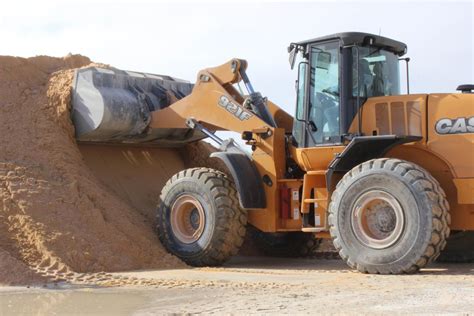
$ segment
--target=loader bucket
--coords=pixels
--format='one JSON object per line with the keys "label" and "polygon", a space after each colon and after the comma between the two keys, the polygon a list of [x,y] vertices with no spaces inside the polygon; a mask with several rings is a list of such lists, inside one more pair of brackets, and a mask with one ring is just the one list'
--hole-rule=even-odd
{"label": "loader bucket", "polygon": [[186,128],[176,129],[152,129],[148,128],[151,118],[151,112],[162,109],[191,93],[193,85],[186,81],[167,76],[125,71],[112,68],[92,68],[77,69],[74,76],[72,95],[72,119],[75,127],[76,139],[80,142],[111,143],[150,143],[168,146],[173,146],[200,139],[205,136],[200,133]]}

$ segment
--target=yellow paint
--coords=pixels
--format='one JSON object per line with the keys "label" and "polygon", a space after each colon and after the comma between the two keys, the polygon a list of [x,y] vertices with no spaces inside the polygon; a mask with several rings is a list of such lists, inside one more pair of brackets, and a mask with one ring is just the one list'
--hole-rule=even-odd
{"label": "yellow paint", "polygon": [[[301,213],[307,213],[311,204],[316,201],[310,201],[312,191],[319,207],[314,208],[321,218],[321,227],[326,225],[329,192],[325,180],[325,173],[330,163],[336,155],[344,150],[344,145],[336,146],[321,146],[309,148],[297,148],[289,144],[288,153],[292,158],[307,174],[301,179],[285,179],[286,157],[285,147],[286,139],[285,133],[291,133],[294,118],[269,100],[268,107],[279,128],[271,128],[263,121],[244,107],[244,97],[232,85],[241,80],[238,69],[247,67],[247,63],[242,60],[234,59],[218,67],[206,69],[199,72],[195,86],[191,94],[166,108],[152,113],[151,128],[186,128],[185,119],[193,117],[211,130],[228,130],[241,133],[245,131],[253,133],[255,150],[252,154],[252,158],[261,176],[268,175],[273,182],[272,186],[264,185],[267,203],[266,209],[249,210],[249,222],[263,231],[269,232],[302,230],[301,218],[282,219],[280,211],[279,190],[283,186],[295,189],[302,187],[302,195],[298,204],[292,203],[291,208],[300,207]],[[426,169],[438,180],[445,191],[450,204],[452,221],[451,229],[474,229],[474,134],[439,135],[433,127],[440,118],[474,117],[474,94],[417,94],[369,98],[362,108],[362,130],[364,135],[385,135],[392,134],[421,136],[422,140],[413,144],[400,145],[387,153],[386,157],[398,157],[418,164]],[[236,114],[219,105],[219,100],[223,95],[235,106],[233,110],[243,114],[244,119],[239,119]],[[348,131],[355,132],[359,129],[357,115]],[[260,132],[270,130],[270,136],[264,138]]]}

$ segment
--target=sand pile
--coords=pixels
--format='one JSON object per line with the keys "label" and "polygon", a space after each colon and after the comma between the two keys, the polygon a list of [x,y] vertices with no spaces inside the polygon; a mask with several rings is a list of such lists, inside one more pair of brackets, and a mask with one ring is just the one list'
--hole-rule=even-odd
{"label": "sand pile", "polygon": [[[24,283],[40,280],[30,269],[46,269],[63,272],[71,271],[80,272],[116,271],[135,269],[179,267],[184,265],[178,259],[166,253],[153,232],[152,226],[154,204],[164,182],[174,173],[185,165],[194,164],[188,161],[183,161],[175,151],[168,150],[160,153],[158,149],[114,148],[107,149],[76,145],[69,116],[70,87],[74,68],[86,66],[92,62],[86,57],[76,55],[63,58],[39,57],[30,58],[0,57],[0,284]],[[119,157],[122,164],[121,173],[115,173],[113,164],[106,157]],[[150,177],[149,172],[165,168],[164,176]],[[133,166],[143,174],[138,175],[133,172]],[[136,187],[141,184],[142,189]]]}

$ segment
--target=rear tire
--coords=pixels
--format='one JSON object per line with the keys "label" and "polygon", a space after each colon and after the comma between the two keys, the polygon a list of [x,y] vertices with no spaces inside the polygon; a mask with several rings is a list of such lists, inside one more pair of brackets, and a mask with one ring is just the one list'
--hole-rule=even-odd
{"label": "rear tire", "polygon": [[347,173],[339,183],[332,195],[329,210],[329,223],[334,245],[342,259],[351,267],[365,273],[395,274],[415,272],[437,258],[444,247],[449,233],[449,206],[444,192],[437,181],[425,170],[417,165],[403,160],[383,158],[369,161],[357,166]]}
{"label": "rear tire", "polygon": [[247,231],[250,236],[250,241],[255,244],[256,248],[262,253],[267,256],[287,258],[308,257],[314,256],[320,244],[321,240],[316,238],[314,234],[301,232],[275,233],[265,233],[249,225]]}
{"label": "rear tire", "polygon": [[157,217],[157,232],[160,240],[167,250],[192,266],[215,266],[223,264],[232,256],[236,254],[243,242],[246,230],[247,212],[240,208],[237,192],[232,181],[222,172],[208,168],[192,168],[180,172],[172,177],[162,189]]}

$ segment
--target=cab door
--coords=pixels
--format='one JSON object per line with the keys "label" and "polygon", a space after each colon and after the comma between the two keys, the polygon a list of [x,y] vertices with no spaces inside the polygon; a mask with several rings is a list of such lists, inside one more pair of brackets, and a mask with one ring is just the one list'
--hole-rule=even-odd
{"label": "cab door", "polygon": [[297,157],[298,164],[306,171],[315,170],[325,170],[335,155],[343,150],[340,129],[340,115],[341,111],[339,91],[340,83],[340,44],[338,40],[312,44],[308,50],[308,60],[299,68],[298,91],[298,97],[295,117],[298,122],[294,131],[297,146],[293,147],[294,153]]}
{"label": "cab door", "polygon": [[341,144],[340,129],[340,96],[339,92],[340,82],[340,69],[339,65],[340,51],[339,41],[332,41],[315,44],[310,46],[309,55],[309,65],[307,92],[307,124],[310,125],[306,129],[306,138],[305,147],[311,147],[324,145],[337,144]]}

